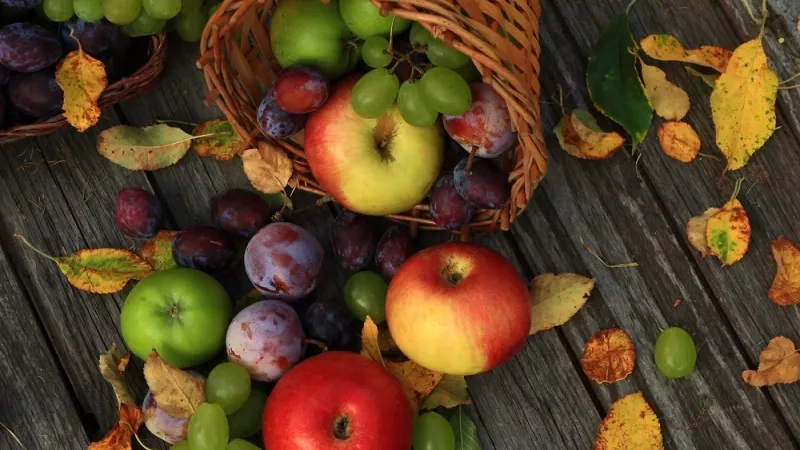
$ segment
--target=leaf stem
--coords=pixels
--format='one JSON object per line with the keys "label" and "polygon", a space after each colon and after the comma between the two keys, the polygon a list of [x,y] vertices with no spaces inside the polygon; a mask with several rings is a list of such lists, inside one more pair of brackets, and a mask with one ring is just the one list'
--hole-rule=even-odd
{"label": "leaf stem", "polygon": [[630,11],[634,5],[638,0],[631,0],[631,1],[626,8],[626,15],[629,15],[630,13]]}
{"label": "leaf stem", "polygon": [[779,85],[781,85],[789,83],[798,78],[800,78],[800,72],[797,72],[797,73],[793,75],[789,78],[783,81],[779,82]]}
{"label": "leaf stem", "polygon": [[44,257],[56,263],[60,262],[54,257],[43,252],[34,246],[23,236],[21,234],[15,233],[13,236],[19,239],[27,246],[32,250]]}
{"label": "leaf stem", "polygon": [[180,124],[195,127],[199,124],[194,123],[176,120],[164,119],[157,119],[153,122],[162,124],[171,123]]}
{"label": "leaf stem", "polygon": [[733,200],[737,198],[740,192],[742,184],[745,178],[743,177],[736,180],[733,192],[731,197],[729,201]]}

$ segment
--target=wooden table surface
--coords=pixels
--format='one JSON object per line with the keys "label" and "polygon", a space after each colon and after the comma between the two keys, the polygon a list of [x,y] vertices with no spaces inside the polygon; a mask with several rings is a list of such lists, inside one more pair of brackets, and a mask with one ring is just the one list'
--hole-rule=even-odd
{"label": "wooden table surface", "polygon": [[[663,155],[654,136],[658,118],[640,149],[641,159],[624,150],[603,162],[577,160],[560,150],[552,131],[562,112],[553,99],[560,86],[566,108],[590,107],[585,86],[586,57],[608,19],[625,8],[627,0],[542,0],[541,43],[542,124],[550,154],[549,172],[524,215],[507,231],[479,239],[508,257],[528,280],[542,272],[575,272],[598,279],[588,304],[566,325],[531,337],[522,351],[508,363],[488,373],[467,378],[474,405],[468,410],[478,425],[484,449],[589,449],[610,405],[622,395],[640,390],[659,416],[666,449],[797,449],[800,435],[800,383],[757,389],[742,382],[741,371],[756,366],[759,354],[771,337],[783,335],[800,344],[800,316],[794,308],[778,307],[766,295],[776,270],[769,242],[782,235],[800,244],[800,127],[800,89],[779,91],[776,133],[743,170],[723,175],[724,163],[716,149],[708,99],[710,88],[684,71],[680,63],[660,64],[672,81],[687,90],[694,103],[687,119],[700,134],[706,155],[687,165]],[[135,244],[113,225],[113,203],[118,190],[131,185],[155,191],[168,207],[169,225],[174,228],[209,223],[209,197],[229,188],[250,186],[237,160],[222,163],[190,155],[173,167],[146,174],[124,170],[96,154],[95,140],[100,130],[115,124],[148,125],[161,118],[196,123],[222,115],[216,109],[204,106],[205,85],[194,65],[198,47],[172,41],[168,66],[156,90],[104,112],[99,125],[82,134],[68,130],[2,147],[0,154],[0,411],[0,449],[83,449],[112,425],[116,416],[114,395],[96,369],[98,355],[114,344],[122,346],[118,313],[129,288],[116,295],[94,296],[72,288],[52,262],[32,254],[12,235],[19,232],[44,251],[57,256],[85,248],[107,247],[128,248]],[[674,34],[689,48],[710,44],[732,49],[759,33],[742,0],[640,0],[632,10],[631,25],[637,39],[656,32]],[[689,218],[726,201],[741,176],[745,178],[740,199],[748,213],[753,230],[750,250],[742,261],[724,269],[715,258],[703,258],[686,243],[685,224]],[[618,326],[629,333],[637,349],[636,370],[625,381],[600,385],[585,377],[578,362],[586,340],[600,329]],[[768,0],[770,13],[764,42],[774,68],[783,80],[798,71],[800,1]],[[687,328],[700,350],[695,371],[685,379],[671,381],[660,374],[653,361],[653,346],[661,329],[671,325]],[[327,233],[335,211],[327,204],[297,216],[329,248]],[[315,295],[320,298],[338,297],[348,273],[328,261],[330,269]],[[637,262],[639,267],[608,268],[587,250],[589,246],[610,263]],[[135,395],[141,400],[145,390],[142,378],[133,376]],[[140,373],[141,361],[136,361],[132,374]],[[423,236],[427,243],[442,237]]]}

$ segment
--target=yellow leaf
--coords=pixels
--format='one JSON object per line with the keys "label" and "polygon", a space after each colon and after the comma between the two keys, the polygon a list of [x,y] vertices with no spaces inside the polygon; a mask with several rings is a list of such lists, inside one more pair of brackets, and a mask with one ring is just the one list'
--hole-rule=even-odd
{"label": "yellow leaf", "polygon": [[386,366],[387,370],[400,382],[415,411],[419,409],[419,404],[430,394],[441,380],[444,374],[429,370],[409,360],[401,362],[387,361]]}
{"label": "yellow leaf", "polygon": [[575,315],[586,302],[595,284],[596,280],[571,273],[558,274],[546,273],[534,277],[530,294],[531,310],[531,322],[530,335],[562,325]]}
{"label": "yellow leaf", "polygon": [[690,124],[683,122],[671,122],[662,123],[657,131],[657,135],[659,143],[664,153],[676,160],[686,163],[690,162],[696,158],[699,153],[701,146],[701,142],[700,138]]}
{"label": "yellow leaf", "polygon": [[144,259],[157,271],[177,267],[172,254],[172,241],[178,232],[162,230],[158,232],[155,236],[147,240],[139,250],[139,255]]}
{"label": "yellow leaf", "polygon": [[107,86],[107,77],[104,63],[83,52],[80,42],[76,39],[78,49],[67,54],[58,64],[55,71],[55,80],[64,93],[63,107],[65,119],[81,133],[98,122],[101,112],[97,104],[98,99]]}
{"label": "yellow leaf", "polygon": [[718,79],[710,98],[713,120],[716,132],[716,143],[727,159],[727,170],[736,170],[742,168],[756,151],[764,145],[773,133],[776,123],[775,105],[778,91],[778,75],[770,69],[760,38],[743,44],[735,50],[727,69]]}
{"label": "yellow leaf", "polygon": [[146,361],[143,370],[145,379],[154,399],[160,408],[172,417],[179,418],[190,418],[197,406],[205,401],[204,380],[172,366],[167,363],[159,356],[157,351],[153,350]]}
{"label": "yellow leaf", "polygon": [[648,65],[642,62],[642,77],[648,97],[657,115],[667,120],[681,120],[688,112],[690,108],[690,100],[688,95],[684,90],[667,80],[666,73],[657,67]]}
{"label": "yellow leaf", "polygon": [[769,386],[780,383],[785,384],[793,383],[800,379],[800,355],[791,340],[782,336],[771,339],[768,345],[761,353],[759,359],[759,365],[757,370],[746,370],[742,372],[742,377],[745,382],[756,387]]}
{"label": "yellow leaf", "polygon": [[734,264],[743,258],[749,246],[751,230],[748,216],[740,202],[734,198],[727,202],[720,211],[711,216],[708,220],[706,231],[706,241],[711,253],[719,258],[723,265]]}
{"label": "yellow leaf", "polygon": [[248,149],[241,155],[244,171],[253,186],[260,191],[268,194],[281,192],[288,183],[293,172],[292,164],[291,160],[282,149],[265,142],[258,142],[258,149]]}
{"label": "yellow leaf", "polygon": [[15,235],[34,251],[56,263],[71,285],[85,291],[98,294],[106,294],[118,292],[131,280],[140,280],[154,271],[147,262],[136,255],[126,250],[109,248],[80,250],[70,255],[58,257],[51,256],[37,249],[21,235]]}
{"label": "yellow leaf", "polygon": [[582,159],[605,159],[611,157],[625,142],[624,138],[617,132],[605,132],[600,129],[592,115],[585,110],[575,110],[563,117],[553,130],[556,135],[562,148],[572,156]]}
{"label": "yellow leaf", "polygon": [[708,208],[703,214],[690,218],[687,224],[687,236],[688,240],[693,247],[701,253],[703,257],[707,256],[710,252],[706,238],[706,232],[708,223],[708,219],[721,210],[718,208]]}
{"label": "yellow leaf", "polygon": [[366,357],[369,358],[385,367],[379,344],[378,337],[379,334],[377,326],[371,318],[372,317],[367,316],[362,329],[361,339],[362,343],[362,349],[361,354]]}
{"label": "yellow leaf", "polygon": [[643,51],[649,56],[655,59],[663,61],[678,61],[695,64],[712,68],[720,72],[725,72],[731,58],[732,52],[726,49],[714,46],[702,46],[697,49],[685,49],[681,43],[673,36],[661,34],[663,35],[650,35],[643,39],[640,44]]}
{"label": "yellow leaf", "polygon": [[716,80],[719,78],[720,74],[711,74],[703,73],[689,66],[685,66],[685,70],[690,74],[695,76],[701,78],[703,82],[712,88],[714,88],[716,84]]}
{"label": "yellow leaf", "polygon": [[143,420],[143,415],[129,391],[125,379],[125,371],[130,358],[129,354],[123,355],[113,344],[110,349],[99,357],[98,367],[102,376],[112,387],[117,398],[119,408],[118,413],[118,421],[105,435],[100,441],[89,443],[88,450],[132,450],[131,439],[137,431]]}
{"label": "yellow leaf", "polygon": [[634,369],[636,355],[634,345],[628,334],[619,328],[603,329],[591,337],[587,342],[581,358],[581,363],[584,373],[591,379],[599,383],[613,383],[624,379],[630,375]]}
{"label": "yellow leaf", "polygon": [[771,301],[782,306],[790,306],[800,303],[800,249],[787,239],[782,236],[771,244],[773,255],[777,265],[777,271],[774,279],[768,294]]}
{"label": "yellow leaf", "polygon": [[229,160],[235,157],[240,150],[244,150],[243,143],[239,138],[230,123],[226,120],[217,119],[205,122],[197,126],[192,132],[193,136],[210,135],[210,136],[195,139],[192,143],[192,147],[199,157],[211,157],[217,160]]}
{"label": "yellow leaf", "polygon": [[466,380],[464,376],[445,374],[433,390],[425,399],[419,407],[424,410],[435,409],[439,407],[450,408],[460,405],[471,403],[468,393]]}
{"label": "yellow leaf", "polygon": [[594,443],[593,450],[664,450],[660,424],[658,418],[653,410],[644,398],[641,392],[636,392],[624,396],[615,401],[600,425],[598,433]]}

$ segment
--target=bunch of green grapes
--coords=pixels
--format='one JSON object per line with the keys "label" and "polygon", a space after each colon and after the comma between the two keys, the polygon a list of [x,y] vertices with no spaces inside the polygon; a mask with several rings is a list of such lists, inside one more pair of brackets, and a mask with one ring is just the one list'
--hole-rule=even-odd
{"label": "bunch of green grapes", "polygon": [[[469,57],[434,37],[420,23],[412,23],[409,36],[414,52],[425,54],[429,63],[424,65],[424,69],[414,65],[412,76],[401,84],[393,69],[399,62],[394,54],[389,51],[389,41],[380,35],[366,38],[362,48],[362,58],[365,64],[372,68],[355,84],[351,93],[351,104],[356,113],[365,118],[377,118],[396,103],[400,114],[407,123],[421,128],[434,125],[440,113],[449,116],[464,114],[472,104],[469,82],[476,81],[480,76]],[[399,56],[410,61],[410,55]],[[394,67],[388,67],[395,61]],[[416,72],[422,76],[415,76]]]}
{"label": "bunch of green grapes", "polygon": [[168,24],[183,40],[191,42],[199,41],[206,23],[215,10],[221,5],[221,1],[185,0],[42,0],[39,6],[39,14],[54,22],[65,22],[76,16],[81,20],[92,23],[105,19],[114,24],[120,26],[125,33],[132,37],[147,36],[161,32]]}

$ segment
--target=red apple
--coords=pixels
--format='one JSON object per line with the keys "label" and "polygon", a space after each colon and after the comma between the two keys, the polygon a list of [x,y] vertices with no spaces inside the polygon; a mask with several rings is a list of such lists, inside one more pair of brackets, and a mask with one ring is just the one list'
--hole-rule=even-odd
{"label": "red apple", "polygon": [[360,214],[378,216],[401,213],[409,210],[424,200],[439,175],[444,159],[444,132],[437,123],[428,127],[415,127],[404,121],[395,105],[378,118],[370,119],[359,116],[351,106],[350,95],[354,85],[360,78],[361,74],[353,74],[337,84],[328,100],[318,109],[310,114],[304,132],[304,151],[310,169],[319,185],[340,204],[347,209]]}
{"label": "red apple", "polygon": [[497,251],[476,243],[452,242],[428,248],[415,254],[402,265],[390,282],[386,298],[386,319],[391,336],[404,354],[418,364],[431,370],[457,375],[471,375],[487,371],[505,362],[522,348],[528,335],[531,321],[527,287],[515,267]]}
{"label": "red apple", "polygon": [[263,439],[265,447],[270,450],[407,450],[411,447],[413,428],[413,411],[400,383],[386,370],[371,360],[358,354],[340,351],[329,351],[303,361],[283,375],[270,394],[264,413],[263,426]]}

